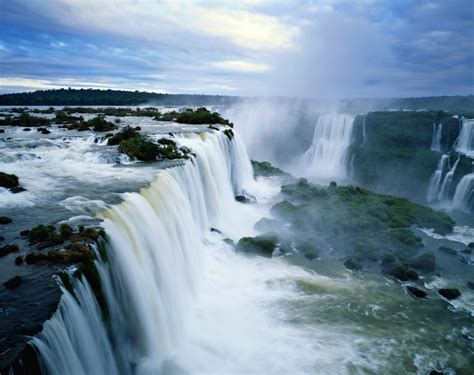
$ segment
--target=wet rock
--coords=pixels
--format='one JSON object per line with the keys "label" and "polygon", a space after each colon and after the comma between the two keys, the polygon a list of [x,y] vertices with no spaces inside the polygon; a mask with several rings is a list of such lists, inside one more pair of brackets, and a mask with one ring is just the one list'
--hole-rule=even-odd
{"label": "wet rock", "polygon": [[5,133],[5,130],[4,129],[0,129],[0,133]]}
{"label": "wet rock", "polygon": [[439,250],[449,255],[457,255],[457,251],[449,247],[445,246],[439,246],[438,249]]}
{"label": "wet rock", "polygon": [[362,265],[356,260],[352,258],[348,258],[344,263],[344,266],[348,269],[355,271],[359,271],[362,270]]}
{"label": "wet rock", "polygon": [[429,375],[444,375],[444,373],[442,372],[440,372],[436,370],[431,370],[433,371],[430,371]]}
{"label": "wet rock", "polygon": [[21,256],[17,256],[15,259],[15,265],[19,266],[23,264],[23,257]]}
{"label": "wet rock", "polygon": [[235,200],[242,203],[249,203],[251,202],[249,198],[243,195],[239,195],[235,197]]}
{"label": "wet rock", "polygon": [[0,257],[3,257],[8,255],[11,253],[17,252],[19,251],[19,247],[16,245],[7,245],[5,246],[0,248]]}
{"label": "wet rock", "polygon": [[474,250],[474,242],[470,242],[467,246],[469,248]]}
{"label": "wet rock", "polygon": [[384,269],[384,272],[389,275],[401,281],[407,281],[410,279],[409,278],[406,273],[407,272],[407,268],[402,265],[398,264],[388,268]]}
{"label": "wet rock", "polygon": [[406,287],[406,288],[408,292],[412,295],[417,298],[425,298],[427,295],[428,294],[424,291],[415,287],[409,286]]}
{"label": "wet rock", "polygon": [[433,254],[431,253],[426,253],[412,260],[410,266],[418,270],[428,272],[432,272],[435,270],[436,266],[436,260]]}
{"label": "wet rock", "polygon": [[24,188],[20,186],[16,186],[18,187],[9,188],[10,192],[14,193],[14,194],[26,191],[27,189]]}
{"label": "wet rock", "polygon": [[440,295],[449,300],[453,300],[458,298],[462,295],[461,294],[458,289],[452,288],[442,288],[444,289],[439,289],[438,292]]}
{"label": "wet rock", "polygon": [[0,235],[0,241],[4,241],[6,239],[4,237]]}
{"label": "wet rock", "polygon": [[263,236],[250,237],[244,237],[239,240],[236,248],[240,251],[248,253],[256,253],[264,256],[271,257],[274,250],[276,246],[276,238],[272,236]]}
{"label": "wet rock", "polygon": [[306,258],[311,261],[317,259],[317,254],[315,252],[309,251],[307,253],[306,251],[304,255],[305,257]]}
{"label": "wet rock", "polygon": [[20,232],[20,236],[24,237],[28,237],[30,232],[30,230],[24,230]]}
{"label": "wet rock", "polygon": [[461,252],[465,254],[471,254],[473,253],[473,249],[469,248],[465,248],[467,249],[463,249]]}
{"label": "wet rock", "polygon": [[2,284],[6,287],[5,288],[12,290],[17,288],[21,285],[22,281],[21,277],[20,276],[16,276]]}
{"label": "wet rock", "polygon": [[12,221],[12,219],[8,217],[4,216],[2,217],[0,217],[0,225],[6,225],[11,223]]}
{"label": "wet rock", "polygon": [[210,230],[211,232],[215,232],[221,234],[223,233],[218,229],[213,227],[211,227]]}
{"label": "wet rock", "polygon": [[33,252],[28,254],[27,254],[25,258],[25,261],[28,265],[41,263],[42,262],[46,262],[48,258],[47,259],[47,255],[42,253],[37,252]]}
{"label": "wet rock", "polygon": [[235,244],[233,240],[229,238],[225,238],[223,241],[227,244],[233,247],[235,246]]}
{"label": "wet rock", "polygon": [[474,291],[474,282],[470,281],[468,281],[467,284],[468,288],[473,289]]}
{"label": "wet rock", "polygon": [[42,134],[49,134],[51,133],[48,129],[41,127],[36,129],[38,130],[37,131],[41,133]]}
{"label": "wet rock", "polygon": [[27,132],[25,131],[31,131],[31,129],[29,128],[23,128],[23,131]]}
{"label": "wet rock", "polygon": [[3,187],[9,189],[18,186],[19,182],[19,180],[17,176],[16,175],[0,172],[0,187]]}

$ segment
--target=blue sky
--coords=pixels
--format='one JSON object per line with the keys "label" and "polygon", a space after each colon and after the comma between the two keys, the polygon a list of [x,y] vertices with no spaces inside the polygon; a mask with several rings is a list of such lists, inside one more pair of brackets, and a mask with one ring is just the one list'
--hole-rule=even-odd
{"label": "blue sky", "polygon": [[404,0],[331,0],[297,1],[243,0],[239,1],[77,0],[0,0],[0,93],[64,87],[86,87],[143,90],[160,92],[238,95],[298,96],[330,98],[351,97],[387,97],[466,94],[474,94],[474,2],[470,0],[440,0],[426,1]]}

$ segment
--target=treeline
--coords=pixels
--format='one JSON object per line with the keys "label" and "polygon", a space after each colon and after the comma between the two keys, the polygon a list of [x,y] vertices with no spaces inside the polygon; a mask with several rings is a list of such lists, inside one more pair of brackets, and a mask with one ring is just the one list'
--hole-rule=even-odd
{"label": "treeline", "polygon": [[98,105],[102,106],[113,105],[140,105],[146,103],[156,105],[191,105],[200,106],[222,104],[230,104],[236,101],[237,97],[214,95],[167,94],[156,93],[137,91],[113,90],[85,89],[59,89],[57,90],[40,90],[33,92],[6,94],[0,95],[0,105],[71,105],[75,106],[86,105]]}
{"label": "treeline", "polygon": [[341,101],[340,112],[353,113],[376,111],[401,110],[419,110],[444,111],[459,114],[464,114],[471,116],[474,111],[474,95],[469,95],[465,96],[440,96],[426,97],[404,98],[382,99],[346,99]]}

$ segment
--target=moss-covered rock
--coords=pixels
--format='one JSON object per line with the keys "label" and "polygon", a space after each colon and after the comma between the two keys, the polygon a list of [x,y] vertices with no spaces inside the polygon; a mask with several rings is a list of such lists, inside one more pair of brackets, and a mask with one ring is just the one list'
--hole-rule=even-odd
{"label": "moss-covered rock", "polygon": [[254,172],[254,176],[256,177],[263,176],[261,177],[282,176],[290,176],[290,175],[279,168],[275,167],[270,163],[266,161],[258,162],[260,161],[251,160],[252,165]]}
{"label": "moss-covered rock", "polygon": [[431,253],[426,253],[424,254],[419,256],[413,259],[410,264],[412,267],[418,270],[428,272],[432,272],[435,270],[436,266],[436,261],[435,256]]}
{"label": "moss-covered rock", "polygon": [[362,266],[356,259],[350,258],[344,262],[344,266],[348,269],[355,271],[359,271],[362,270]]}
{"label": "moss-covered rock", "polygon": [[248,253],[255,253],[259,255],[270,257],[275,249],[277,241],[275,237],[271,236],[263,236],[249,237],[244,237],[239,240],[237,244],[237,250]]}

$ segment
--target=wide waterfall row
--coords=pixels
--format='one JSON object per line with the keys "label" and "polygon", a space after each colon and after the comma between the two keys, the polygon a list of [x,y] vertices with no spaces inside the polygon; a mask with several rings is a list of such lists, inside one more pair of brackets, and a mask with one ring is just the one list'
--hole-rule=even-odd
{"label": "wide waterfall row", "polygon": [[300,174],[316,180],[345,179],[348,173],[348,153],[351,143],[354,120],[353,116],[342,114],[324,114],[319,117],[315,125],[313,139],[311,146],[303,155],[300,162],[301,169]]}
{"label": "wide waterfall row", "polygon": [[191,135],[181,141],[189,146],[196,155],[181,166],[162,171],[151,185],[139,193],[124,194],[124,202],[100,214],[107,234],[108,262],[96,261],[108,310],[107,317],[103,315],[87,281],[73,280],[75,298],[65,290],[59,310],[45,325],[42,333],[33,340],[45,370],[51,374],[96,374],[159,373],[173,368],[172,360],[173,352],[184,338],[194,291],[197,286],[200,266],[200,254],[203,248],[203,235],[212,227],[216,227],[231,237],[241,235],[240,231],[251,230],[255,218],[248,213],[243,221],[237,223],[234,213],[242,209],[236,207],[235,195],[252,188],[253,178],[249,160],[237,134],[232,142],[220,132],[216,134]]}

